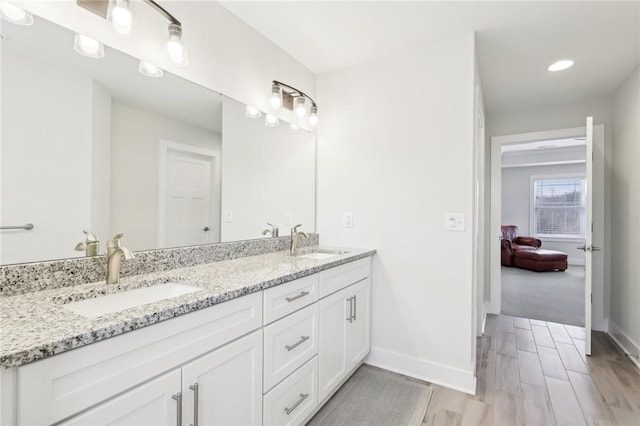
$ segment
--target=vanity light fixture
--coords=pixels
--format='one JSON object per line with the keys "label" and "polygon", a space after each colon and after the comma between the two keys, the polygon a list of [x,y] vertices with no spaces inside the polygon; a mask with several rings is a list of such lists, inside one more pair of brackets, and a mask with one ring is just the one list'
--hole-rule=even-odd
{"label": "vanity light fixture", "polygon": [[167,42],[167,49],[171,60],[179,66],[183,67],[188,65],[188,57],[186,48],[183,43],[182,38],[182,26],[178,23],[170,23],[168,27],[169,34],[169,38]]}
{"label": "vanity light fixture", "polygon": [[76,33],[74,40],[74,50],[78,53],[86,57],[93,58],[101,58],[105,56],[104,48],[103,44],[94,39],[89,37],[82,34]]}
{"label": "vanity light fixture", "polygon": [[247,105],[245,109],[245,113],[246,117],[251,118],[259,118],[262,114],[260,110],[259,110],[255,107],[248,105]]}
{"label": "vanity light fixture", "polygon": [[157,78],[162,77],[164,73],[162,69],[155,65],[145,61],[140,60],[139,66],[139,70],[140,74],[144,75],[144,76]]}
{"label": "vanity light fixture", "polygon": [[294,132],[296,132],[300,130],[299,126],[293,123],[290,123],[289,126],[290,130]]}
{"label": "vanity light fixture", "polygon": [[548,66],[548,70],[554,72],[564,70],[569,68],[573,66],[575,61],[571,60],[560,60]]}
{"label": "vanity light fixture", "polygon": [[117,32],[121,34],[129,34],[133,27],[133,0],[112,0],[110,4],[109,13],[109,19]]}
{"label": "vanity light fixture", "polygon": [[310,97],[303,92],[291,86],[275,80],[272,83],[271,106],[276,109],[282,106],[286,109],[293,111],[298,118],[303,118],[308,116],[309,124],[312,128],[318,124],[318,115],[317,117],[318,108],[316,102]]}
{"label": "vanity light fixture", "polygon": [[0,2],[0,14],[3,19],[14,24],[28,26],[33,24],[33,15],[30,13],[22,9],[4,1]]}
{"label": "vanity light fixture", "polygon": [[279,119],[275,116],[270,114],[266,114],[265,117],[265,126],[268,127],[277,127],[279,124]]}

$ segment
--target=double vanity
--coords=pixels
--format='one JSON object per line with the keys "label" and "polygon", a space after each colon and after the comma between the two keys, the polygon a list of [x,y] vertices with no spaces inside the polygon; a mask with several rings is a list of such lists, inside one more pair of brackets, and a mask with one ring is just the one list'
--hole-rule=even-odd
{"label": "double vanity", "polygon": [[187,425],[272,425],[304,424],[357,368],[370,350],[370,316],[371,250],[306,247],[294,257],[286,250],[125,277],[118,284],[92,283],[42,289],[37,291],[0,297],[2,329],[0,422],[4,425],[86,424]]}

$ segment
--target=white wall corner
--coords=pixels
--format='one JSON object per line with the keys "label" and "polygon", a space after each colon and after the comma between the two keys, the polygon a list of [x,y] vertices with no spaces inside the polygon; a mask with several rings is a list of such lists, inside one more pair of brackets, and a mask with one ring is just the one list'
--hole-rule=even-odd
{"label": "white wall corner", "polygon": [[473,369],[466,370],[414,357],[377,347],[372,347],[369,355],[364,362],[369,365],[384,369],[400,374],[463,392],[472,395],[476,395],[476,379]]}
{"label": "white wall corner", "polygon": [[625,333],[616,323],[609,319],[608,322],[608,334],[614,341],[627,355],[632,362],[640,369],[640,345]]}

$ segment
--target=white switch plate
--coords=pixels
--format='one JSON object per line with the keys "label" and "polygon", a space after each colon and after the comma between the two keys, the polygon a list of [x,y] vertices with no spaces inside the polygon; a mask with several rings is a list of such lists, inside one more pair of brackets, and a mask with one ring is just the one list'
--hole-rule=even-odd
{"label": "white switch plate", "polygon": [[292,223],[292,213],[288,211],[284,213],[284,224],[287,225],[291,225]]}
{"label": "white switch plate", "polygon": [[446,219],[445,226],[445,230],[450,231],[465,231],[465,215],[461,213],[456,214],[452,213],[448,213],[450,214],[446,214],[445,221]]}
{"label": "white switch plate", "polygon": [[346,212],[345,211],[344,216],[343,224],[345,228],[353,228],[353,213],[351,212]]}
{"label": "white switch plate", "polygon": [[224,212],[224,221],[225,223],[229,223],[233,222],[233,212],[229,210]]}

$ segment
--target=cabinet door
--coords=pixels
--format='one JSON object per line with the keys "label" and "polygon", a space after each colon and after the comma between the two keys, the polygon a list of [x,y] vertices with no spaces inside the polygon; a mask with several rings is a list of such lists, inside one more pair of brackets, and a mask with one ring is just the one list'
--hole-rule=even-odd
{"label": "cabinet door", "polygon": [[368,278],[350,287],[350,297],[353,297],[353,320],[349,325],[349,329],[347,339],[347,370],[350,370],[363,360],[370,350],[370,279]]}
{"label": "cabinet door", "polygon": [[[262,423],[262,329],[220,348],[187,364],[182,368],[183,404],[183,425],[258,425]],[[194,419],[197,413],[197,423]]]}
{"label": "cabinet door", "polygon": [[137,387],[95,407],[80,415],[61,423],[61,425],[94,426],[102,425],[141,426],[154,426],[177,425],[177,401],[172,397],[180,392],[181,382],[181,374],[180,369],[176,369]]}
{"label": "cabinet door", "polygon": [[349,370],[347,364],[347,337],[349,322],[349,308],[351,292],[350,288],[346,288],[319,301],[319,401],[323,401],[333,390],[347,374]]}

